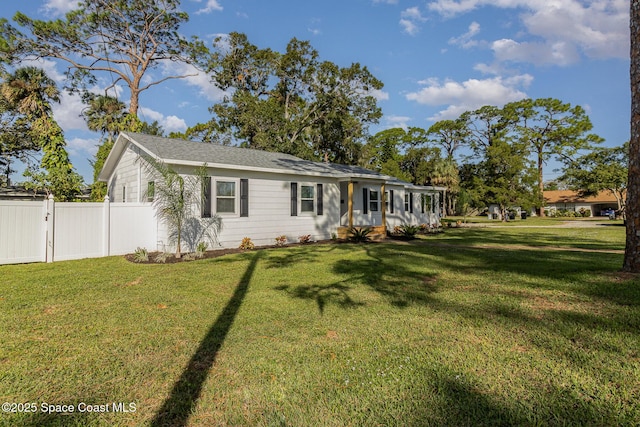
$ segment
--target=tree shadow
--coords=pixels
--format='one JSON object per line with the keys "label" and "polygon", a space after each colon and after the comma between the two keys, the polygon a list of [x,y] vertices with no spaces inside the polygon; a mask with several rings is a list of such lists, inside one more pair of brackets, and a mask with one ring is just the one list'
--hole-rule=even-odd
{"label": "tree shadow", "polygon": [[286,285],[276,287],[275,289],[284,291],[294,298],[312,300],[316,302],[320,315],[324,314],[325,306],[330,303],[335,304],[342,308],[353,308],[365,305],[364,303],[353,300],[348,293],[352,288],[340,282],[323,285],[304,285],[293,287]]}
{"label": "tree shadow", "polygon": [[185,426],[199,399],[203,386],[214,363],[218,353],[226,337],[232,326],[248,290],[249,285],[259,259],[263,255],[259,250],[252,257],[231,298],[208,332],[185,368],[181,376],[176,382],[168,397],[156,414],[150,425],[154,427],[167,426]]}

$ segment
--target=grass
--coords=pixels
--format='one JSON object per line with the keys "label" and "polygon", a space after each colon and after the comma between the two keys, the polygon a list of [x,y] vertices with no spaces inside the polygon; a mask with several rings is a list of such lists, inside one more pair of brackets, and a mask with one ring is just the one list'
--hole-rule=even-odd
{"label": "grass", "polygon": [[[0,396],[3,402],[37,403],[36,413],[0,414],[0,425],[50,426],[213,425],[409,425],[639,425],[640,415],[640,278],[619,274],[622,254],[592,251],[623,248],[624,230],[621,226],[577,229],[454,229],[409,243],[315,245],[258,251],[173,265],[137,265],[118,257],[64,262],[1,267],[0,302]],[[41,404],[135,404],[135,412],[48,414],[41,411]]]}

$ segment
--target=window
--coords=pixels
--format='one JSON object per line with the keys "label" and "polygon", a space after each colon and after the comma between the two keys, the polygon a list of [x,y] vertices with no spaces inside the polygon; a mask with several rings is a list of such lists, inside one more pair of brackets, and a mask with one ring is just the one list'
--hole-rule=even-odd
{"label": "window", "polygon": [[370,190],[369,193],[369,201],[370,211],[373,212],[377,212],[379,209],[379,193],[378,191]]}
{"label": "window", "polygon": [[422,198],[421,202],[422,208],[422,213],[430,212],[431,210],[431,196],[426,194],[422,194],[421,196]]}
{"label": "window", "polygon": [[313,186],[305,185],[301,185],[301,212],[314,212],[315,190]]}
{"label": "window", "polygon": [[409,197],[409,193],[407,192],[405,192],[404,196],[405,212],[408,212],[410,207]]}
{"label": "window", "polygon": [[385,209],[391,213],[394,213],[394,190],[390,190],[386,192],[385,205]]}
{"label": "window", "polygon": [[236,182],[232,181],[216,181],[216,213],[236,213]]}
{"label": "window", "polygon": [[298,216],[298,208],[300,212],[313,213],[315,212],[318,216],[323,215],[323,196],[324,198],[323,184],[309,185],[301,184],[300,186],[295,182],[291,182],[291,216]]}
{"label": "window", "polygon": [[146,196],[148,202],[152,202],[154,200],[155,192],[155,182],[153,181],[151,181],[147,183],[147,187]]}

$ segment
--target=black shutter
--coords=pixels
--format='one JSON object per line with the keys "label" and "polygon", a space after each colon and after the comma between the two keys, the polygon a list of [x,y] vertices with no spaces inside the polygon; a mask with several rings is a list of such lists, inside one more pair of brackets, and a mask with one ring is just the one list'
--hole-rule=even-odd
{"label": "black shutter", "polygon": [[291,216],[297,216],[297,202],[298,198],[297,193],[297,183],[292,182],[291,185]]}
{"label": "black shutter", "polygon": [[368,190],[367,188],[363,188],[363,214],[368,214]]}
{"label": "black shutter", "polygon": [[240,217],[249,217],[249,190],[248,179],[240,179]]}
{"label": "black shutter", "polygon": [[211,183],[211,177],[204,177],[202,184],[201,210],[201,218],[211,218],[212,197],[211,190],[212,190]]}
{"label": "black shutter", "polygon": [[317,184],[317,200],[316,204],[317,208],[317,215],[323,215],[323,185],[321,184]]}
{"label": "black shutter", "polygon": [[410,213],[413,213],[414,209],[413,203],[413,193],[410,192],[409,195],[409,203]]}
{"label": "black shutter", "polygon": [[425,212],[426,199],[426,195],[425,194],[421,194],[421,213],[424,214]]}
{"label": "black shutter", "polygon": [[389,195],[390,195],[390,199],[389,202],[388,200],[390,213],[394,213],[394,190],[390,190]]}

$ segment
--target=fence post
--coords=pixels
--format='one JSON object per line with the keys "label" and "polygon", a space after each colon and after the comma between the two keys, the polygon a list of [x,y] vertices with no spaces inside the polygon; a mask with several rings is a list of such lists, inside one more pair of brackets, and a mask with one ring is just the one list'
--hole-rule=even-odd
{"label": "fence post", "polygon": [[103,213],[103,256],[110,256],[110,199],[108,195],[104,196]]}
{"label": "fence post", "polygon": [[54,261],[55,235],[55,202],[54,197],[51,193],[46,200],[47,208],[47,212],[45,217],[46,225],[46,262],[50,263]]}

